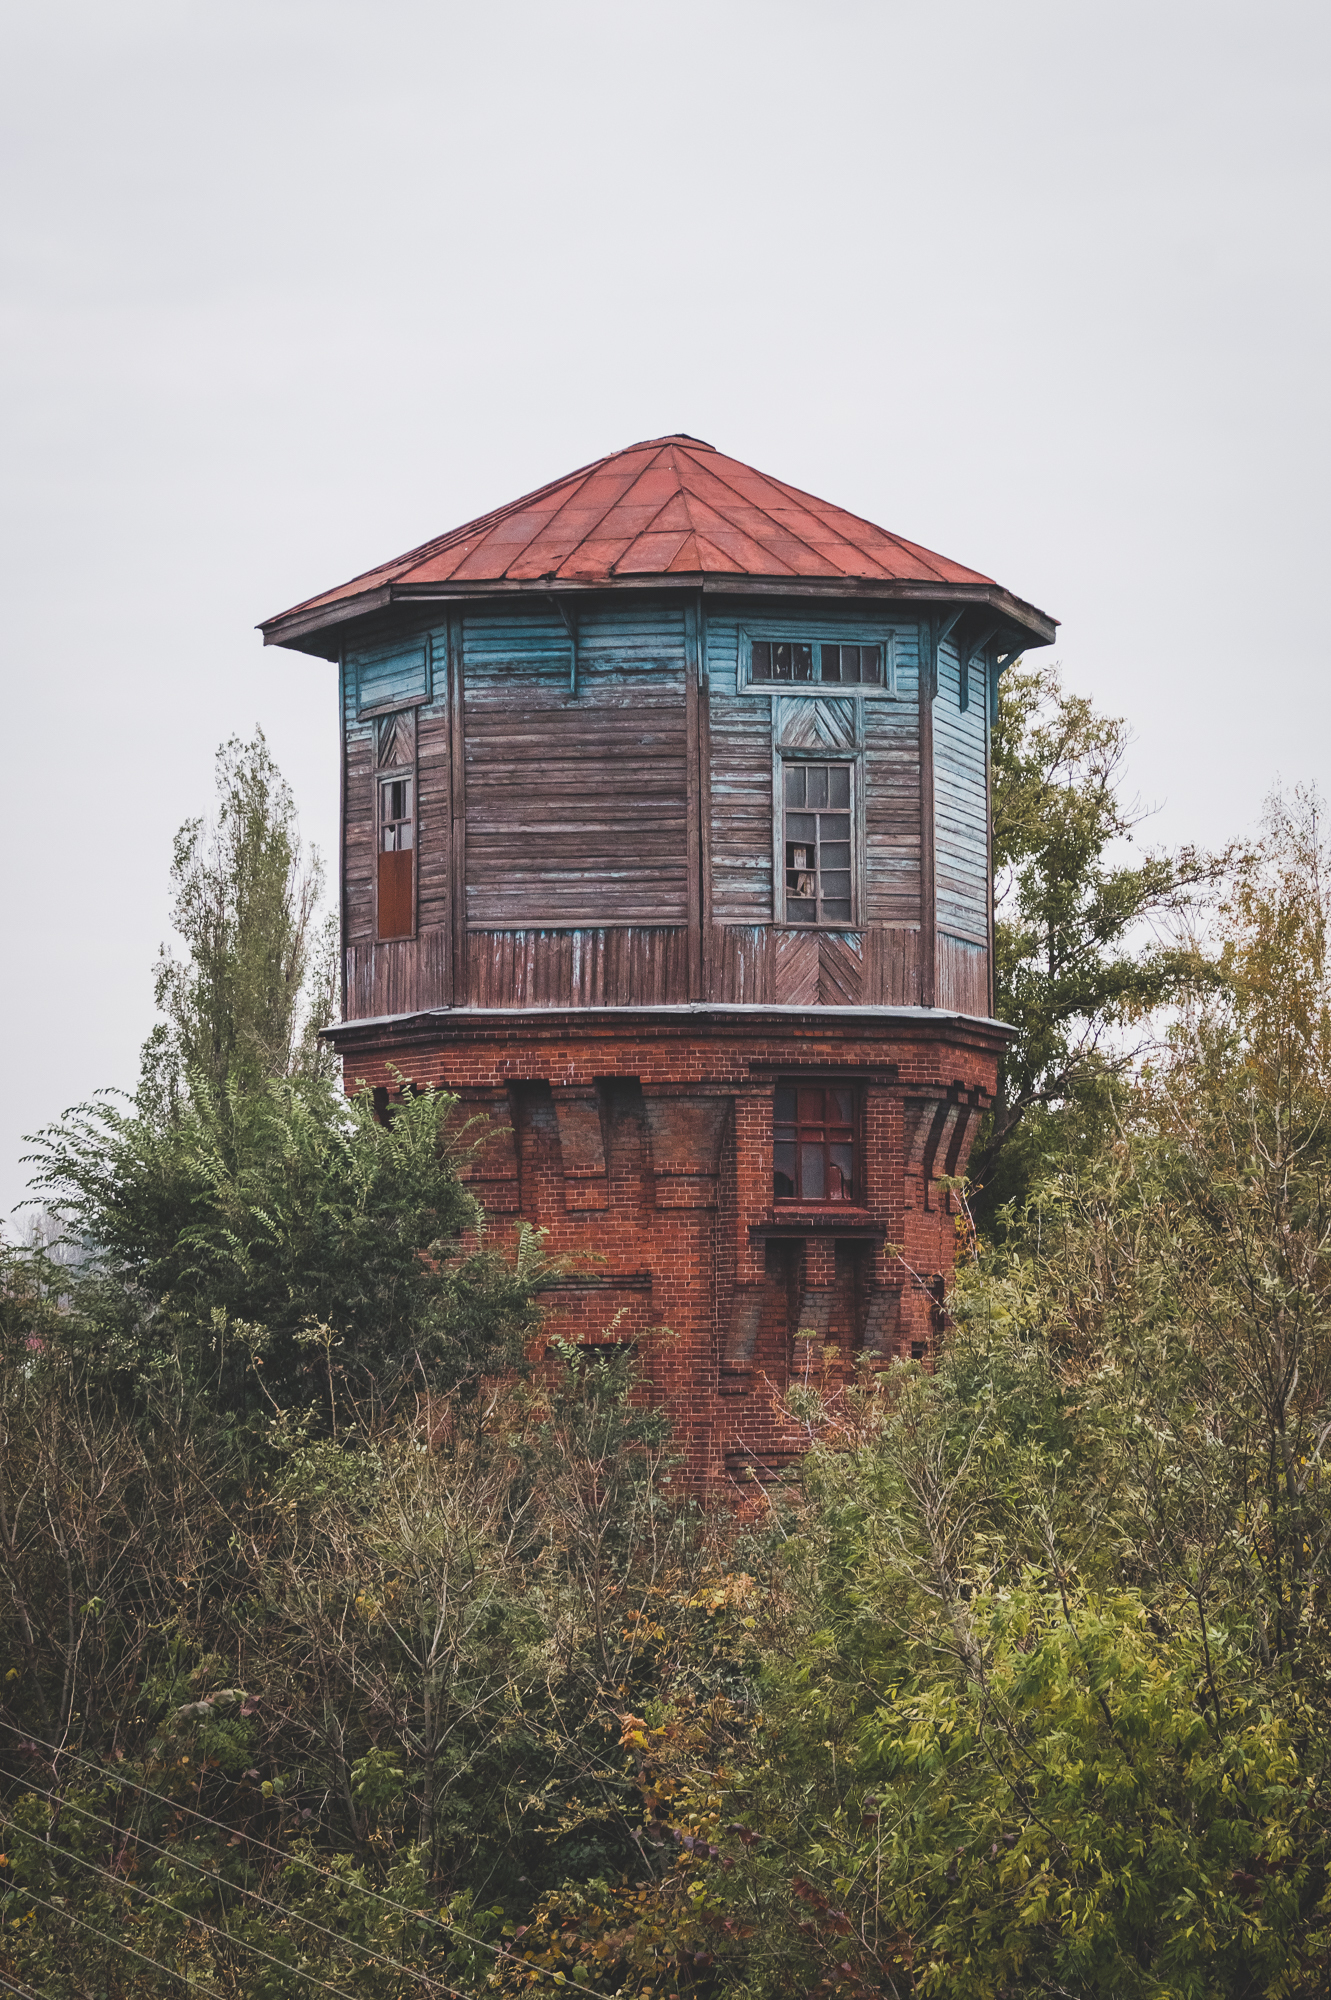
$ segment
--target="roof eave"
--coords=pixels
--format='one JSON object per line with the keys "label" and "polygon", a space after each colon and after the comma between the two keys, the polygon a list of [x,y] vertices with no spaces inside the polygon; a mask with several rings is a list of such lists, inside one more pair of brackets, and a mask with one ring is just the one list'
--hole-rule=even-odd
{"label": "roof eave", "polygon": [[276,645],[336,660],[348,625],[396,607],[474,603],[487,598],[598,595],[609,591],[701,591],[706,595],[877,599],[886,603],[970,605],[987,608],[1012,627],[1022,642],[1036,648],[1054,643],[1059,622],[996,584],[852,577],[812,578],[705,572],[573,580],[552,578],[382,585],[329,604],[299,608],[260,623],[265,645]]}

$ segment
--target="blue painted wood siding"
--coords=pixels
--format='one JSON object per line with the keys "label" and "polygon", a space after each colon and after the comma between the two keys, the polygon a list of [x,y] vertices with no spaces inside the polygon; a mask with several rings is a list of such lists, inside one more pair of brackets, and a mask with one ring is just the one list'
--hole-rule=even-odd
{"label": "blue painted wood siding", "polygon": [[964,712],[960,707],[960,664],[956,648],[949,640],[940,649],[938,694],[934,704],[933,725],[935,775],[936,917],[938,933],[976,945],[987,946],[989,905],[988,814],[986,776],[987,667],[979,660],[970,664],[970,704]]}
{"label": "blue painted wood siding", "polygon": [[[797,638],[803,626],[824,633],[866,634],[871,628],[864,614],[793,615],[786,621],[771,603],[755,603],[721,615],[708,610],[707,661],[710,715],[712,919],[718,924],[753,925],[773,922],[773,740],[772,693],[737,687],[740,626],[755,620],[768,627],[776,619]],[[917,700],[919,641],[916,625],[871,625],[895,635],[897,690],[895,698],[873,693],[862,698],[864,716],[865,862],[861,893],[861,921],[871,925],[912,926],[919,922],[920,813]],[[844,691],[830,692],[815,699],[848,700]]]}
{"label": "blue painted wood siding", "polygon": [[578,621],[578,695],[569,697],[569,638],[556,613],[468,614],[464,620],[467,925],[477,928],[529,928],[533,926],[685,923],[688,914],[685,653],[684,609],[635,604],[581,612]]}

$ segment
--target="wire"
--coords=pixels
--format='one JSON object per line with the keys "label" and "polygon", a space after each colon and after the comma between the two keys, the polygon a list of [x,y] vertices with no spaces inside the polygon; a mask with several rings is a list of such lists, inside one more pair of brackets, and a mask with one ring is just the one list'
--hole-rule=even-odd
{"label": "wire", "polygon": [[[180,1911],[177,1906],[137,1884],[133,1884],[86,1858],[61,1848],[60,1859],[88,1869],[117,1887],[184,1918],[187,1922],[220,1939],[233,1949],[238,1945],[276,1967],[336,1996],[336,2000],[356,2000],[344,1987],[333,1985],[312,1973],[304,1971],[263,1951],[258,1945],[239,1939],[195,1914]],[[22,1834],[27,1830],[0,1813],[0,1824]],[[467,1996],[459,1996],[459,2000],[467,2000]]]}
{"label": "wire", "polygon": [[229,2000],[217,1987],[200,1984],[192,1974],[187,1975],[140,1951],[83,1919],[37,1895],[28,1888],[21,1891],[26,1899],[61,1919],[89,1932],[103,1942],[138,1959],[164,1973],[172,1980],[192,1986],[195,1991],[209,1996],[209,2000]]}
{"label": "wire", "polygon": [[[305,1916],[289,1910],[249,1887],[229,1882],[214,1871],[173,1850],[167,1849],[135,1833],[134,1842],[178,1866],[183,1865],[214,1884],[222,1883],[285,1919],[303,1924],[334,1942],[360,1952],[376,1963],[414,1979],[457,2000],[469,2000],[459,1990],[429,1974],[388,1957]],[[41,1786],[29,1785],[32,1791],[54,1803],[60,1811],[73,1813],[115,1834],[121,1831],[115,1824]],[[390,1905],[404,1915],[417,1915],[406,1905]]]}
{"label": "wire", "polygon": [[16,1984],[9,1979],[7,1975],[0,1973],[0,1985],[5,1991],[19,1996],[19,2000],[41,2000],[41,1996],[32,1988],[25,1985]]}
{"label": "wire", "polygon": [[[59,1748],[0,1716],[0,1725],[26,1741],[84,1766],[106,1781],[136,1790],[166,1806],[174,1812],[186,1815],[221,1832],[232,1834],[236,1829],[179,1801],[173,1800],[143,1784],[66,1748]],[[446,1927],[451,1934],[502,1961],[512,1955],[451,1923]],[[260,1849],[287,1864],[292,1863],[292,1855],[257,1836],[246,1834],[244,1838],[249,1845]],[[407,1906],[365,1885],[361,1885],[360,1893],[400,1915],[406,1914]],[[603,2000],[597,1991],[565,1975],[565,1989],[590,1995],[593,2000]],[[301,1861],[300,1865],[309,1867],[325,1881],[334,1882],[332,1872],[314,1862]]]}

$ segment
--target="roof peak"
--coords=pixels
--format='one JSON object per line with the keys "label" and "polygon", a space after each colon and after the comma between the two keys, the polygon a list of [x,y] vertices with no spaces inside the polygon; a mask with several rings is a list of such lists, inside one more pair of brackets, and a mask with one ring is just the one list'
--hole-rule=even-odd
{"label": "roof peak", "polygon": [[[606,588],[659,580],[673,584],[789,585],[944,598],[950,594],[1008,597],[990,578],[745,464],[685,432],[627,445],[264,622],[266,642],[310,644],[317,632],[380,608],[399,593],[416,599],[547,587]],[[1036,611],[1027,629],[1043,628],[1052,639],[1053,623]]]}

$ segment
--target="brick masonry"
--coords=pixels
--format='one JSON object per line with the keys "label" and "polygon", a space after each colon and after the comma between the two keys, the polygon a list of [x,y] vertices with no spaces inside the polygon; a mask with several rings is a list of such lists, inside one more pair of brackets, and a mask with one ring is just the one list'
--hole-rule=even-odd
{"label": "brick masonry", "polygon": [[[783,1414],[781,1396],[808,1364],[807,1332],[834,1354],[834,1372],[849,1374],[861,1353],[928,1360],[936,1348],[957,1242],[952,1201],[938,1178],[963,1172],[979,1118],[990,1100],[1007,1031],[995,1023],[930,1010],[689,1006],[661,1008],[461,1009],[347,1024],[332,1030],[349,1090],[446,1087],[486,1123],[468,1178],[496,1233],[519,1216],[545,1230],[550,1253],[574,1261],[570,1273],[549,1296],[548,1332],[584,1345],[635,1342],[655,1394],[669,1412],[692,1479],[702,1486],[778,1471],[800,1450],[800,1433]],[[861,1200],[806,1206],[773,1201],[773,1091],[779,1078],[852,1082],[860,1095]]]}

